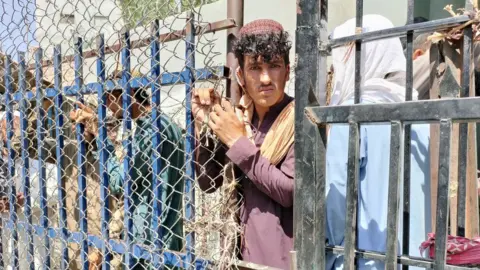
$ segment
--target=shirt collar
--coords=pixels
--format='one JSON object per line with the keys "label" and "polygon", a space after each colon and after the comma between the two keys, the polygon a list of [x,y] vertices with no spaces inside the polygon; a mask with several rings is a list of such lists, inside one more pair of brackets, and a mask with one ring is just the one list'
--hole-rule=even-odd
{"label": "shirt collar", "polygon": [[[285,94],[282,100],[276,104],[271,107],[270,108],[268,112],[266,113],[264,121],[266,120],[269,121],[274,121],[276,118],[281,112],[294,98],[289,96],[286,94]],[[254,111],[254,115],[255,121],[252,121],[252,123],[256,122],[257,119],[258,121],[258,116],[256,112],[257,111]]]}

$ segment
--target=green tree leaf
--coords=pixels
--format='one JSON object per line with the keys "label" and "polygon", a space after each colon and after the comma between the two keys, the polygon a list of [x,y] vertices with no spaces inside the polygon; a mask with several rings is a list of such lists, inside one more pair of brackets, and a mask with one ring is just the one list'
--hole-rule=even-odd
{"label": "green tree leaf", "polygon": [[125,22],[128,27],[135,27],[141,25],[145,25],[156,19],[162,19],[182,12],[196,8],[200,6],[218,1],[219,0],[181,0],[181,10],[177,5],[177,0],[120,0],[120,7],[122,11],[122,16]]}

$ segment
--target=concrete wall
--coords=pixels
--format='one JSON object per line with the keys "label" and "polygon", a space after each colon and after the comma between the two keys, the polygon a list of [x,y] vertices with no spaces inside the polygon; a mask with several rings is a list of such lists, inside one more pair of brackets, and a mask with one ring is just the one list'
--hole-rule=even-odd
{"label": "concrete wall", "polygon": [[74,1],[68,0],[36,0],[36,6],[35,15],[37,28],[35,34],[35,38],[43,49],[46,50],[47,55],[51,55],[53,50],[52,47],[55,44],[61,44],[65,54],[69,48],[71,51],[74,36],[79,36],[83,38],[88,46],[100,31],[108,37],[121,30],[123,23],[121,17],[121,10],[119,9],[115,0],[78,0]]}

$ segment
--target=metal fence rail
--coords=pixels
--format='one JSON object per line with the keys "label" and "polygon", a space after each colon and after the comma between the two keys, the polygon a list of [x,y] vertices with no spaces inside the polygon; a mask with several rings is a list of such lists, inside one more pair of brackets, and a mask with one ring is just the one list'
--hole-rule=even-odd
{"label": "metal fence rail", "polygon": [[[467,144],[468,122],[480,121],[480,114],[478,110],[479,98],[467,98],[474,84],[472,69],[472,26],[468,24],[463,31],[463,58],[461,84],[458,95],[463,98],[412,102],[412,76],[413,34],[431,32],[460,25],[470,20],[469,16],[464,16],[413,24],[413,0],[408,1],[407,25],[379,31],[375,31],[329,40],[327,30],[328,1],[303,0],[298,2],[296,41],[298,58],[295,89],[296,93],[296,155],[302,157],[296,159],[295,216],[295,248],[298,254],[298,269],[325,269],[325,255],[330,252],[345,255],[344,269],[354,269],[359,258],[372,259],[385,262],[386,269],[396,269],[397,263],[403,265],[403,269],[413,266],[438,269],[467,269],[446,265],[446,242],[449,231],[450,153],[453,123],[460,123],[458,174],[458,230],[459,235],[464,235],[467,174]],[[386,254],[359,250],[357,236],[357,215],[359,179],[359,125],[386,121],[391,127],[388,215]],[[410,128],[412,123],[440,123],[438,178],[436,217],[435,261],[408,256],[409,252],[410,163]],[[407,50],[406,103],[363,105],[360,101],[362,42],[401,36],[407,36]],[[327,125],[336,123],[349,123],[347,201],[344,247],[326,246],[326,167]],[[325,106],[325,90],[327,71],[326,59],[332,48],[345,45],[351,42],[355,42],[355,105]],[[356,27],[362,29],[363,0],[356,0]],[[397,251],[397,232],[403,229],[403,246],[399,257]],[[404,198],[404,213],[399,212],[400,195]],[[401,214],[404,218],[404,227],[399,229],[398,219]],[[466,11],[473,10],[471,1],[466,0]],[[403,195],[399,191],[403,181]]]}

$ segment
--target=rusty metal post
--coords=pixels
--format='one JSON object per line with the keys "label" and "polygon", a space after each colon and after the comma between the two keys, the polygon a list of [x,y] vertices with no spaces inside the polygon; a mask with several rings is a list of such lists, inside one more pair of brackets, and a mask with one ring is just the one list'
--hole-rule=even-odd
{"label": "rusty metal post", "polygon": [[[232,104],[238,104],[241,96],[241,91],[236,79],[235,72],[238,66],[238,62],[233,51],[233,44],[237,37],[239,31],[243,24],[243,14],[244,0],[227,0],[227,17],[234,20],[236,27],[227,29],[227,66],[229,69],[229,75],[226,81],[226,94],[231,100]],[[237,242],[238,236],[236,230],[231,228],[225,228],[221,234],[220,239],[221,246],[228,247],[222,252],[224,256],[236,256],[239,251]],[[236,189],[229,191],[226,208],[222,216],[225,219],[234,218],[238,222],[239,213],[238,212],[238,193]],[[233,175],[233,169],[226,165],[225,170],[225,179],[228,184],[223,186],[229,186],[235,177]],[[232,235],[233,235],[232,242],[226,242]],[[223,266],[219,266],[220,268],[224,268]]]}
{"label": "rusty metal post", "polygon": [[297,4],[297,17],[295,37],[297,60],[295,72],[295,166],[294,215],[294,249],[296,253],[297,269],[313,269],[324,270],[326,254],[326,199],[325,190],[326,176],[325,172],[326,164],[326,125],[319,125],[311,121],[311,119],[305,112],[306,107],[324,104],[326,95],[324,90],[327,83],[327,67],[326,60],[328,49],[328,32],[327,28],[328,16],[328,1],[316,0],[299,0]]}
{"label": "rusty metal post", "polygon": [[236,59],[232,49],[233,42],[234,42],[241,27],[243,26],[244,0],[228,0],[227,5],[227,17],[234,20],[236,24],[236,27],[227,30],[227,65],[230,69],[230,73],[229,80],[227,80],[227,96],[230,97],[233,103],[237,104],[241,96],[241,91],[239,86],[234,75],[234,73],[238,66],[238,62]]}

